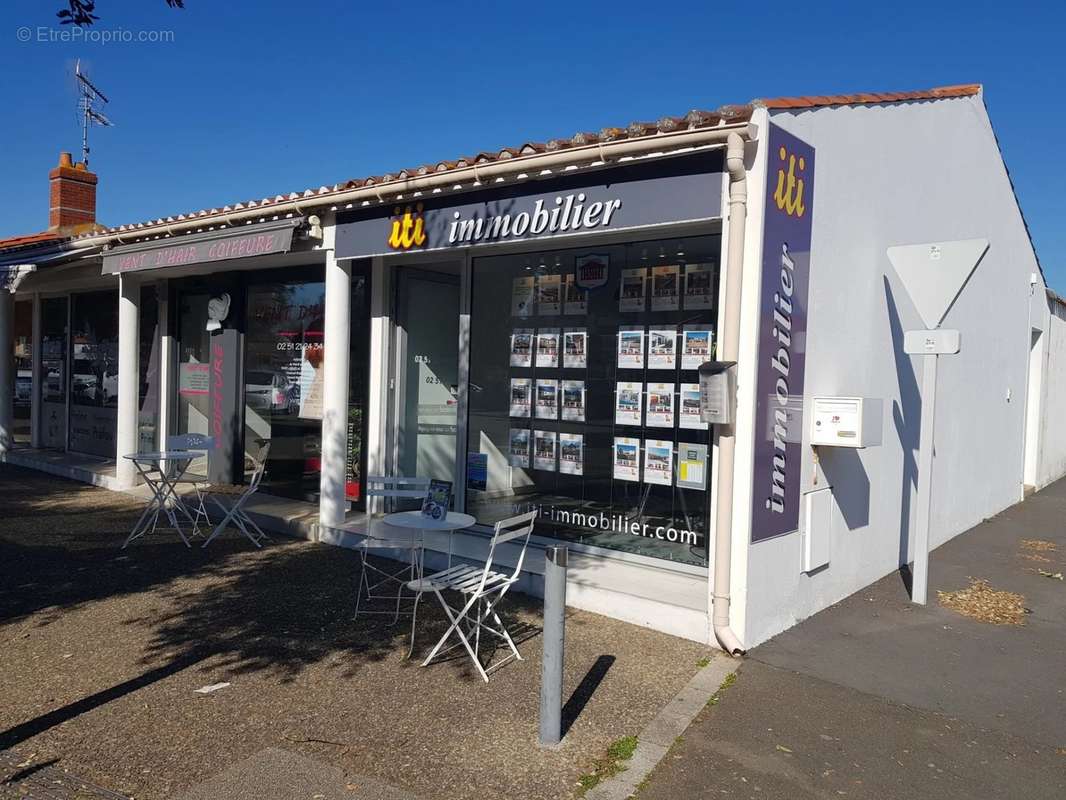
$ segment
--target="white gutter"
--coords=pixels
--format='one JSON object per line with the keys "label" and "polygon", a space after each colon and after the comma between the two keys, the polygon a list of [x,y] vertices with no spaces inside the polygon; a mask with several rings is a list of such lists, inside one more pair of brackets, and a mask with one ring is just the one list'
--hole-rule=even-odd
{"label": "white gutter", "polygon": [[268,205],[260,205],[212,215],[191,217],[183,220],[170,220],[76,240],[79,245],[103,245],[112,242],[180,232],[299,213],[304,215],[310,207],[328,206],[338,207],[371,201],[385,203],[405,194],[440,191],[468,181],[478,184],[505,176],[538,173],[557,167],[570,167],[587,158],[590,165],[636,155],[651,155],[724,143],[731,137],[753,140],[757,129],[749,121],[715,127],[655,134],[645,137],[582,146],[506,159],[368,186],[316,195],[305,195]]}
{"label": "white gutter", "polygon": [[[730,599],[732,532],[736,432],[734,426],[716,426],[718,470],[716,515],[712,621],[714,634],[722,648],[730,655],[744,655],[745,648],[730,626]],[[729,217],[724,307],[725,313],[720,340],[718,360],[738,362],[747,195],[744,140],[737,132],[728,136],[726,161],[729,177]]]}

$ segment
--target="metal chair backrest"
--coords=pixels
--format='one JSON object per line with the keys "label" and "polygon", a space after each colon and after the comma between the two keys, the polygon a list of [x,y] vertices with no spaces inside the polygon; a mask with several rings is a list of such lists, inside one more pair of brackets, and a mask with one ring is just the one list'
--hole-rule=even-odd
{"label": "metal chair backrest", "polygon": [[210,450],[214,448],[214,437],[196,433],[185,433],[187,434],[173,435],[166,437],[166,446],[167,450]]}
{"label": "metal chair backrest", "polygon": [[368,476],[366,480],[366,497],[380,497],[390,499],[413,499],[424,500],[430,484],[430,478],[397,476],[393,477],[377,476]]}
{"label": "metal chair backrest", "polygon": [[508,578],[508,582],[512,582],[520,575],[528,545],[529,539],[533,530],[538,512],[534,510],[524,514],[501,520],[496,523],[479,588],[479,592],[484,589],[486,582],[491,571],[498,546],[521,539],[521,550],[515,564],[514,570]]}
{"label": "metal chair backrest", "polygon": [[257,489],[263,477],[265,470],[271,444],[270,440],[259,440],[260,448],[258,452],[255,456],[248,455],[249,460],[252,462],[253,468],[252,475],[248,483],[248,488],[245,493],[247,495],[254,493]]}

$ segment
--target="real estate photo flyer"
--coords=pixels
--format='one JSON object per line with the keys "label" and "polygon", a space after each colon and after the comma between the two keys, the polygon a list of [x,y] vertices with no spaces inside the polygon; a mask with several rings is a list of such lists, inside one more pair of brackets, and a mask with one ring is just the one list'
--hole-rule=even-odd
{"label": "real estate photo flyer", "polygon": [[531,329],[516,329],[512,332],[511,339],[510,366],[515,367],[531,367],[534,336],[534,331]]}
{"label": "real estate photo flyer", "polygon": [[620,425],[641,425],[642,400],[642,384],[635,382],[618,382],[616,388],[616,399],[615,422]]}
{"label": "real estate photo flyer", "polygon": [[677,332],[672,328],[652,329],[648,331],[648,369],[674,369],[676,365]]}
{"label": "real estate photo flyer", "polygon": [[696,383],[681,383],[680,388],[680,401],[678,419],[679,428],[705,430],[707,429],[707,424],[701,421],[700,410],[700,386]]}
{"label": "real estate photo flyer", "polygon": [[557,275],[541,275],[537,282],[537,302],[536,313],[540,316],[556,316],[561,313],[562,303],[561,293],[562,289],[561,276]]}
{"label": "real estate photo flyer", "polygon": [[621,437],[615,437],[614,442],[613,465],[613,478],[620,480],[639,482],[640,450],[639,440],[635,438]]}
{"label": "real estate photo flyer", "polygon": [[703,326],[686,326],[683,332],[682,341],[681,368],[685,370],[696,370],[705,362],[711,359],[712,332]]}
{"label": "real estate photo flyer", "polygon": [[587,368],[587,332],[585,328],[566,328],[563,333],[563,368]]}
{"label": "real estate photo flyer", "polygon": [[536,379],[536,404],[535,417],[541,419],[558,419],[558,381],[553,379]]}
{"label": "real estate photo flyer", "polygon": [[512,289],[512,315],[519,317],[528,317],[533,315],[534,295],[534,280],[533,276],[514,278]]}
{"label": "real estate photo flyer", "polygon": [[583,475],[583,434],[559,433],[559,472],[564,474],[577,475]]}
{"label": "real estate photo flyer", "polygon": [[684,310],[692,310],[709,309],[713,307],[712,281],[714,274],[714,268],[712,264],[687,264],[685,268],[685,277],[683,301]]}
{"label": "real estate photo flyer", "polygon": [[664,440],[645,440],[644,483],[671,486],[673,469],[673,442]]}
{"label": "real estate photo flyer", "polygon": [[672,428],[674,424],[674,383],[647,383],[647,403],[646,426],[651,427],[659,427]]}
{"label": "real estate photo flyer", "polygon": [[531,379],[527,378],[511,378],[511,385],[510,410],[510,417],[526,418],[530,417],[532,385]]}
{"label": "real estate photo flyer", "polygon": [[539,330],[536,336],[536,366],[540,368],[554,368],[558,366],[559,328],[547,328]]}
{"label": "real estate photo flyer", "polygon": [[585,381],[567,380],[562,380],[562,397],[561,416],[563,420],[585,422]]}
{"label": "real estate photo flyer", "polygon": [[652,267],[651,311],[670,311],[679,309],[679,267],[674,265]]}
{"label": "real estate photo flyer", "polygon": [[619,297],[619,310],[623,312],[641,312],[645,310],[646,285],[646,268],[622,269]]}
{"label": "real estate photo flyer", "polygon": [[534,435],[534,468],[539,470],[556,471],[556,432],[535,430]]}
{"label": "real estate photo flyer", "polygon": [[565,279],[564,314],[569,315],[583,315],[587,313],[587,291],[577,286],[575,274],[566,274]]}
{"label": "real estate photo flyer", "polygon": [[622,369],[642,369],[644,365],[644,326],[626,326],[619,328],[617,350],[617,368]]}
{"label": "real estate photo flyer", "polygon": [[510,428],[509,451],[509,462],[512,467],[527,469],[530,467],[530,445],[531,439],[529,430],[524,428]]}

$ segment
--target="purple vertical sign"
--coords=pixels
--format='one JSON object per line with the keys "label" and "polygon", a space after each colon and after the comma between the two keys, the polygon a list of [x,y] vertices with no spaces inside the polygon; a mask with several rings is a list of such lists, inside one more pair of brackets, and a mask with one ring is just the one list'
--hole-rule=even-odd
{"label": "purple vertical sign", "polygon": [[756,395],[755,438],[751,535],[753,543],[796,531],[799,525],[801,454],[808,290],[812,228],[815,149],[772,123],[769,127],[769,155],[761,278]]}

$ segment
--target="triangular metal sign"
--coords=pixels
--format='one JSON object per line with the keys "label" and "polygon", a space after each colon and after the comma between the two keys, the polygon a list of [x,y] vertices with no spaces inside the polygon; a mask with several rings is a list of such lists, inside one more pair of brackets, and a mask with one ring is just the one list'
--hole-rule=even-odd
{"label": "triangular metal sign", "polygon": [[938,327],[989,247],[988,239],[961,240],[889,247],[887,251],[888,258],[928,329],[934,329]]}

